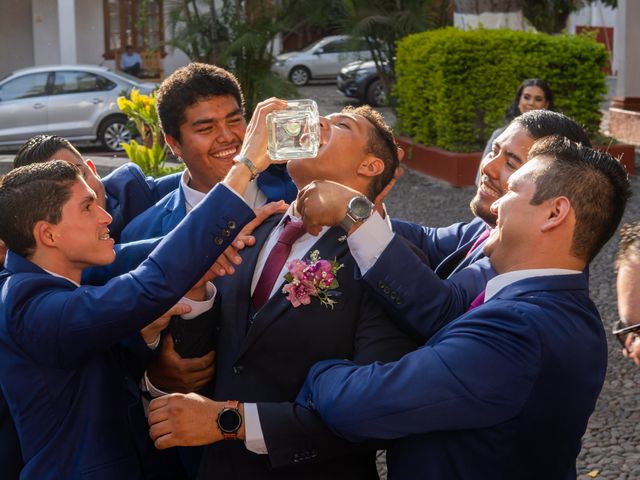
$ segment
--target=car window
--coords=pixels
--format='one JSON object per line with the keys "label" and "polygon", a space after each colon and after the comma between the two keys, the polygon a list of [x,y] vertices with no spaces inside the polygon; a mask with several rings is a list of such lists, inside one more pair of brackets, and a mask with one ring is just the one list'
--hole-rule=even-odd
{"label": "car window", "polygon": [[115,83],[101,76],[89,72],[73,71],[57,71],[55,75],[53,90],[53,94],[63,94],[80,93],[110,90],[115,86]]}
{"label": "car window", "polygon": [[349,41],[347,40],[335,40],[324,45],[323,50],[324,53],[337,53],[342,52],[349,51],[348,47]]}
{"label": "car window", "polygon": [[41,96],[45,94],[48,75],[48,72],[43,72],[21,76],[10,81],[0,87],[0,99],[4,101]]}
{"label": "car window", "polygon": [[364,50],[368,50],[368,46],[365,39],[353,40],[355,39],[341,39],[330,42],[325,45],[323,49],[324,53],[340,53],[358,51]]}

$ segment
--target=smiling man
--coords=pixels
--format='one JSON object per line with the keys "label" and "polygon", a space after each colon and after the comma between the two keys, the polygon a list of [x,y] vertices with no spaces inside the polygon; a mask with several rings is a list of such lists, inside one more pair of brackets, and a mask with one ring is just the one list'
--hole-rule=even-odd
{"label": "smiling man", "polygon": [[588,281],[582,271],[615,232],[632,189],[622,166],[612,157],[555,136],[536,142],[529,153],[529,161],[510,177],[505,193],[491,207],[490,213],[496,217],[496,227],[484,248],[499,275],[488,282],[484,302],[444,327],[422,347],[396,362],[358,366],[343,360],[324,361],[312,368],[297,403],[318,413],[332,430],[348,440],[397,439],[387,456],[389,479],[532,479],[540,477],[567,480],[576,479],[575,460],[580,450],[580,441],[605,378],[607,358],[606,337],[600,317],[588,294]]}
{"label": "smiling man", "polygon": [[[224,178],[234,163],[234,158],[239,154],[247,126],[244,116],[244,100],[238,80],[229,72],[216,66],[199,63],[192,63],[177,70],[161,83],[157,95],[157,110],[166,143],[175,155],[185,163],[186,167],[178,189],[170,193],[130,223],[122,232],[122,241],[127,242],[163,236],[172,230],[193,207],[218,183]],[[284,166],[272,165],[247,187],[244,198],[254,208],[271,201],[284,200],[288,202],[295,198],[296,190],[288,175]]]}
{"label": "smiling man", "polygon": [[[8,248],[5,268],[0,274],[0,383],[17,430],[25,465],[20,474],[21,478],[113,478],[140,479],[153,477],[145,469],[146,461],[136,443],[138,425],[131,421],[123,376],[141,374],[144,358],[160,329],[167,325],[168,319],[147,339],[143,329],[171,307],[197,282],[197,301],[204,297],[204,282],[198,282],[243,226],[256,215],[241,197],[253,175],[246,165],[234,166],[221,184],[215,187],[170,235],[166,236],[139,267],[98,287],[79,285],[82,272],[86,267],[109,264],[115,258],[114,242],[109,233],[110,216],[98,203],[96,193],[91,190],[76,167],[64,161],[53,161],[14,169],[0,181],[0,235]],[[255,162],[251,168],[261,172],[270,163],[266,155],[250,154]],[[267,113],[282,105],[272,103],[262,105],[255,121],[263,125]],[[135,336],[125,345],[121,340]],[[260,143],[264,150],[265,135]],[[172,313],[186,313],[184,309]]]}

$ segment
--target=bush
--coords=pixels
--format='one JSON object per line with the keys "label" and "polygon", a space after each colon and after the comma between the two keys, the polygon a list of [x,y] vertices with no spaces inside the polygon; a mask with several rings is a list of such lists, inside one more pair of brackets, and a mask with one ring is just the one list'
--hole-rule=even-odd
{"label": "bush", "polygon": [[590,36],[547,35],[539,33],[505,30],[484,30],[460,31],[453,27],[410,35],[398,43],[396,67],[397,83],[393,91],[398,103],[397,112],[400,130],[420,143],[462,152],[482,150],[493,130],[504,125],[504,113],[523,79],[537,77],[548,82],[554,93],[556,110],[565,113],[587,128],[592,135],[598,132],[601,114],[599,108],[606,91],[604,67],[607,61],[607,50]]}

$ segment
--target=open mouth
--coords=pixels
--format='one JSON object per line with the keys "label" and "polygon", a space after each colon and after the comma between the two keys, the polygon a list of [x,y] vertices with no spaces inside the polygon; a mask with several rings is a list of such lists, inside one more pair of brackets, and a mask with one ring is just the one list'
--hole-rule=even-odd
{"label": "open mouth", "polygon": [[107,230],[105,233],[99,236],[99,240],[109,240],[111,239],[110,234],[111,233]]}
{"label": "open mouth", "polygon": [[216,152],[211,154],[211,156],[215,158],[222,159],[237,155],[238,151],[238,147],[236,145],[235,147],[231,147],[223,150],[220,150]]}
{"label": "open mouth", "polygon": [[499,199],[501,197],[501,193],[496,189],[489,184],[489,182],[483,179],[479,187],[480,192],[487,196],[491,197],[495,199]]}

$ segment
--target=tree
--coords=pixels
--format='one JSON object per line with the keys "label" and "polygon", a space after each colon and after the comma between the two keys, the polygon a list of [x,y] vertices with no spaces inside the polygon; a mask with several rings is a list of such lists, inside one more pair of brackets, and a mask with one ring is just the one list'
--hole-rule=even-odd
{"label": "tree", "polygon": [[[449,0],[343,0],[342,5],[343,13],[342,28],[354,36],[366,38],[380,77],[386,90],[390,92],[395,80],[396,42],[407,35],[424,31],[433,28],[449,25]],[[389,68],[384,67],[385,62],[389,64]]]}
{"label": "tree", "polygon": [[[561,33],[566,27],[567,21],[570,14],[589,4],[596,2],[598,0],[528,0],[523,3],[523,11],[524,15],[538,31],[549,33]],[[617,7],[617,0],[601,0],[603,4],[612,7]]]}
{"label": "tree", "polygon": [[279,3],[274,0],[174,0],[169,9],[169,22],[172,38],[167,44],[186,53],[191,60],[214,64],[218,65],[231,71],[237,76],[245,95],[247,113],[251,114],[259,100],[273,96],[284,98],[291,98],[297,95],[295,88],[288,82],[271,74],[273,40],[277,34],[285,29],[282,21],[288,2]]}

